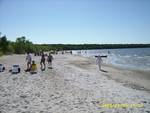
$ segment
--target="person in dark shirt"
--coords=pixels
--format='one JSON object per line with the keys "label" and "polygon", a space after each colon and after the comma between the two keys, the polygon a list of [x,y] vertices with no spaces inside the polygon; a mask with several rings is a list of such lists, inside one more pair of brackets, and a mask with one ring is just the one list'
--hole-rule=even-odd
{"label": "person in dark shirt", "polygon": [[45,62],[45,57],[44,52],[42,52],[40,66],[41,64],[41,70],[44,71],[46,67]]}
{"label": "person in dark shirt", "polygon": [[52,64],[53,56],[49,53],[48,57],[47,58],[48,64],[50,69],[51,68],[52,70]]}

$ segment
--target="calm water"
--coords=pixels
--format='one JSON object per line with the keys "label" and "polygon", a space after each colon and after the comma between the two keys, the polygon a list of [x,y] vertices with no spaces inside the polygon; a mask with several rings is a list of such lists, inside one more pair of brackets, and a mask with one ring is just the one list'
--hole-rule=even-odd
{"label": "calm water", "polygon": [[96,55],[108,55],[108,57],[107,58],[103,58],[103,61],[108,64],[111,64],[116,66],[120,66],[126,68],[135,69],[150,70],[150,48],[131,48],[129,49],[105,49],[89,50],[81,50],[73,51],[73,54],[76,54],[88,57],[94,57]]}

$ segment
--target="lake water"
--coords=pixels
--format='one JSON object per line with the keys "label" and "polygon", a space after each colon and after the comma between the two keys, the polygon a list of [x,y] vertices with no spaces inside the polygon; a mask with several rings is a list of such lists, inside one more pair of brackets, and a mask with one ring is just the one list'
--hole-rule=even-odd
{"label": "lake water", "polygon": [[73,54],[76,54],[81,55],[87,57],[94,57],[96,55],[105,55],[109,56],[107,58],[103,58],[103,62],[107,64],[111,64],[117,66],[125,68],[134,69],[150,70],[150,48],[129,48],[127,49],[104,49],[88,50],[79,50],[73,51]]}

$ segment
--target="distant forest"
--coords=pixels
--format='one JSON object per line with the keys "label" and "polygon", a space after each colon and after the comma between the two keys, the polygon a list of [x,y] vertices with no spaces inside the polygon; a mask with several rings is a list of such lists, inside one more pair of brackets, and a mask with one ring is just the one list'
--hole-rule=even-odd
{"label": "distant forest", "polygon": [[23,36],[21,37],[16,38],[16,41],[12,42],[14,41],[9,41],[6,36],[1,36],[0,39],[0,56],[4,54],[23,54],[27,52],[33,53],[37,53],[43,51],[50,51],[54,50],[52,51],[69,50],[77,50],[94,49],[108,49],[125,48],[150,48],[150,44],[34,44],[30,41],[26,39],[27,38]]}

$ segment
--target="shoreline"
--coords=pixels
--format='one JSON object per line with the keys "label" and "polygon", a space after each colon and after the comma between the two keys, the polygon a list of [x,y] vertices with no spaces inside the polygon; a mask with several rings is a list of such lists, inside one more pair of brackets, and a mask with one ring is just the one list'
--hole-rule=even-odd
{"label": "shoreline", "polygon": [[[79,53],[76,51],[74,51],[74,54],[77,54],[84,57],[89,57],[94,58],[94,56],[99,54],[103,55],[107,55],[107,59],[106,61],[104,57],[104,62],[109,65],[112,65],[123,69],[132,70],[139,70],[150,71],[149,64],[150,64],[149,59],[150,57],[148,52],[149,50],[150,49],[146,50],[145,51],[145,47],[143,51],[145,55],[144,57],[141,52],[142,52],[142,48],[138,48],[136,49],[132,49],[134,50],[128,49],[123,50],[119,49],[111,50],[108,49],[104,50],[106,49],[90,50],[80,50],[81,53]],[[139,49],[141,50],[138,50]]]}
{"label": "shoreline", "polygon": [[[148,80],[150,80],[150,70],[145,70],[131,69],[125,68],[110,64],[102,63],[102,68],[103,74],[104,74],[108,77],[116,81],[117,82],[121,82],[119,83],[126,82],[129,84],[132,82],[136,83],[135,82],[133,79],[134,79],[133,77],[137,78],[138,76],[139,81],[137,82],[141,82],[141,79]],[[92,57],[87,57],[76,55],[70,55],[72,56],[79,57],[78,61],[80,59],[85,59],[82,62],[78,63],[75,62],[77,61],[73,61],[73,64],[72,61],[69,61],[69,63],[74,65],[83,69],[89,69],[91,68],[97,70],[95,69],[99,66],[96,65],[96,59]],[[136,84],[131,84],[136,86],[135,89],[140,90],[142,90],[142,88],[147,91],[150,92],[150,87],[149,89],[150,84],[146,86],[146,88],[142,87],[144,86],[140,84],[142,86],[140,86]],[[3,57],[6,59],[8,58],[6,57],[20,56],[24,56],[24,58],[25,58],[24,54],[18,55],[19,54],[15,54],[11,55],[7,55],[1,57],[0,59],[3,59]],[[115,76],[110,75],[116,73],[118,72],[120,76],[119,77],[118,75],[116,79],[116,76]],[[23,67],[21,63],[21,68],[27,67],[26,66],[26,64],[25,61]],[[39,66],[40,58],[41,57],[38,57],[38,67],[41,67]],[[6,69],[8,72],[8,67],[9,69],[11,65],[7,65]],[[124,77],[126,76],[123,75],[128,75],[127,77],[131,78],[130,79],[130,80]],[[108,73],[108,71],[106,70],[108,70],[113,73]],[[34,57],[33,53],[32,56],[33,57]],[[142,81],[144,84],[146,83]],[[59,53],[58,57],[60,55]],[[98,68],[97,71],[99,71]],[[6,62],[1,62],[4,63]],[[16,60],[18,60],[17,58]],[[104,71],[103,69],[104,67]],[[123,76],[124,78],[122,78]],[[128,86],[127,84],[126,86]],[[125,79],[125,82],[124,80]]]}
{"label": "shoreline", "polygon": [[[109,78],[115,80],[115,81],[120,83],[124,83],[125,86],[130,87],[134,89],[148,91],[150,94],[150,86],[149,88],[150,84],[149,82],[150,80],[150,71],[148,70],[142,70],[132,69],[128,69],[112,65],[108,64],[104,64],[103,62],[102,67],[103,72],[104,70],[103,74],[104,74]],[[90,57],[83,57],[86,58],[88,61],[89,59],[89,63],[87,60],[85,64],[85,61],[80,64],[77,65],[76,63],[73,65],[76,65],[80,67],[81,68],[85,68],[83,69],[87,68],[83,65],[90,65],[90,64],[94,66],[91,67],[90,68],[94,67],[95,70],[98,66],[97,66],[94,58]],[[117,76],[113,76],[114,73],[118,75]],[[111,71],[110,72],[109,74],[107,70]],[[80,56],[78,57],[82,57],[84,56]],[[125,76],[128,75],[127,77]],[[120,74],[117,74],[118,73]]]}
{"label": "shoreline", "polygon": [[[136,71],[146,72],[150,72],[150,69],[144,69],[144,67],[142,68],[134,67],[130,66],[132,67],[128,66],[125,66],[117,64],[111,64],[103,63],[104,66],[109,67],[110,67],[123,70]],[[85,57],[83,58],[88,58],[93,61],[95,60],[95,57],[94,56],[90,56],[76,55],[74,53],[74,56]],[[106,59],[107,59],[107,58],[106,57]]]}

